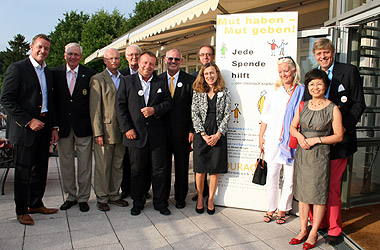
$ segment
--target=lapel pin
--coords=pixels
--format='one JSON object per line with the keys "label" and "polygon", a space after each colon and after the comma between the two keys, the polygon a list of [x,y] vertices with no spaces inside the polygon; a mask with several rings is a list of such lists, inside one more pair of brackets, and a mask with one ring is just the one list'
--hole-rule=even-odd
{"label": "lapel pin", "polygon": [[87,89],[83,89],[82,93],[83,95],[87,95]]}
{"label": "lapel pin", "polygon": [[183,86],[182,82],[178,82],[177,87],[181,88]]}
{"label": "lapel pin", "polygon": [[144,93],[143,90],[139,90],[138,93],[139,96],[143,96]]}
{"label": "lapel pin", "polygon": [[346,103],[348,99],[347,96],[342,96],[341,98],[341,102],[344,103]]}

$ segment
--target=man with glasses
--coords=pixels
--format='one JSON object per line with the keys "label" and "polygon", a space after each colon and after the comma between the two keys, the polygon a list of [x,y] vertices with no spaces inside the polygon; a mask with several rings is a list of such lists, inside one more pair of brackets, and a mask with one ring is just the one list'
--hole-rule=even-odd
{"label": "man with glasses", "polygon": [[[214,62],[215,58],[215,48],[209,45],[202,45],[199,50],[199,58],[202,65],[202,66],[206,64],[207,63]],[[209,188],[207,180],[207,173],[205,176],[204,185],[203,196],[206,197],[208,196]],[[192,199],[193,201],[197,201],[198,197],[198,193],[197,192],[193,195]],[[193,76],[197,77],[199,73],[199,71],[192,73]],[[195,189],[196,187],[195,177],[194,179]]]}
{"label": "man with glasses", "polygon": [[141,48],[137,45],[133,44],[129,46],[128,46],[125,53],[126,60],[128,61],[128,67],[121,69],[120,72],[123,76],[130,75],[134,74],[138,72],[138,61],[140,56],[142,52]]}
{"label": "man with glasses", "polygon": [[90,113],[95,143],[94,144],[95,170],[94,179],[94,188],[97,200],[97,206],[99,211],[110,211],[108,203],[122,207],[128,206],[128,202],[120,199],[119,192],[123,172],[123,160],[125,149],[122,143],[122,137],[116,115],[115,106],[116,93],[119,87],[121,75],[118,70],[120,63],[120,54],[117,49],[109,48],[105,52],[103,61],[107,68],[102,72],[92,77],[90,81]]}
{"label": "man with glasses", "polygon": [[[70,43],[65,46],[65,50],[64,57],[67,63],[53,69],[54,75],[55,98],[56,102],[59,131],[58,149],[61,172],[62,177],[63,189],[66,195],[66,200],[60,208],[62,210],[66,210],[79,203],[80,212],[85,212],[89,211],[88,200],[90,196],[91,184],[92,162],[92,132],[89,108],[89,82],[91,77],[97,72],[80,64],[82,57],[82,47],[77,43]],[[76,172],[75,163],[75,152],[77,157],[78,163]]]}
{"label": "man with glasses", "polygon": [[171,187],[172,163],[172,157],[174,154],[175,182],[174,186],[176,205],[175,203],[176,208],[181,209],[186,206],[185,200],[188,192],[188,177],[189,161],[190,143],[192,143],[194,135],[191,119],[192,87],[192,83],[196,78],[179,69],[183,59],[180,51],[176,49],[172,49],[166,52],[165,61],[168,70],[159,76],[167,83],[172,98],[173,106],[172,110],[165,115],[164,117],[167,136],[167,166],[166,189],[166,200],[169,199]]}

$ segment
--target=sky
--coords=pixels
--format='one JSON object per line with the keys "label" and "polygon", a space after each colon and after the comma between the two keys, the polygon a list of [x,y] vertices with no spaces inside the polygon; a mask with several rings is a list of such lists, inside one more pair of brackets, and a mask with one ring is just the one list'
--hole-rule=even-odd
{"label": "sky", "polygon": [[85,13],[90,15],[103,8],[105,11],[112,12],[115,8],[126,17],[134,10],[136,2],[140,0],[64,0],[60,1],[52,0],[14,0],[12,1],[7,0],[1,1],[0,28],[1,33],[0,40],[0,51],[2,51],[9,47],[8,43],[17,33],[24,35],[27,41],[30,42],[34,36],[40,33],[50,34],[58,23],[58,19],[62,19],[64,18],[63,14],[72,10],[78,12],[82,11]]}

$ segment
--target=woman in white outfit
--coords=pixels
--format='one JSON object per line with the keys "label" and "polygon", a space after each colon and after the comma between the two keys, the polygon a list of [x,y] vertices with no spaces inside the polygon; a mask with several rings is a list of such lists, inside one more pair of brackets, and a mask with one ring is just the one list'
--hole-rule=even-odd
{"label": "woman in white outfit", "polygon": [[[279,79],[271,90],[267,94],[262,112],[260,132],[259,135],[259,144],[261,151],[265,153],[264,158],[267,162],[268,171],[266,184],[268,197],[268,209],[263,221],[268,222],[272,221],[274,213],[278,210],[276,220],[279,225],[285,223],[285,214],[292,209],[293,187],[293,159],[295,150],[289,147],[289,139],[290,135],[289,130],[291,122],[303,96],[304,90],[304,86],[300,84],[300,70],[298,64],[290,57],[280,57],[277,63],[278,67]],[[279,182],[281,169],[283,169],[284,180],[281,195],[279,201]]]}

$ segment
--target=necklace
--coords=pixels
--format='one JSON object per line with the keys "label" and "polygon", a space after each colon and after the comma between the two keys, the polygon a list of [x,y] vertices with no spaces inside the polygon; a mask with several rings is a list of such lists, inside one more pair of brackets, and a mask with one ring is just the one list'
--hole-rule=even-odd
{"label": "necklace", "polygon": [[315,107],[317,107],[323,104],[326,99],[321,100],[318,104],[314,104],[312,100],[310,100],[311,105]]}
{"label": "necklace", "polygon": [[284,89],[287,93],[292,91],[296,86],[295,84],[291,89],[288,89],[290,90],[285,89],[284,84],[283,87]]}

